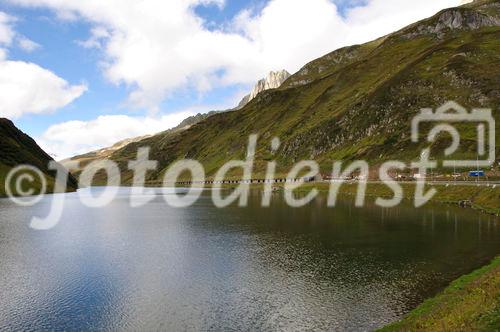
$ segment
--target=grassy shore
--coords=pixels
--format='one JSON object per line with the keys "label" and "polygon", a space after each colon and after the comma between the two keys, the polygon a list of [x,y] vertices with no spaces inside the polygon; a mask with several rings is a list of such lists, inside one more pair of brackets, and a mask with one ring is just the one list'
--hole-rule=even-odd
{"label": "grassy shore", "polygon": [[[500,215],[500,187],[473,186],[467,185],[435,185],[433,186],[437,191],[436,195],[432,197],[431,202],[451,204],[458,205],[460,201],[467,200],[471,202],[471,208],[490,214]],[[367,195],[377,197],[389,198],[393,196],[393,192],[386,186],[382,184],[369,184],[367,187]],[[414,200],[415,194],[415,184],[401,184],[403,191],[403,198],[407,200]],[[356,195],[357,187],[355,184],[349,184],[340,188],[340,194]],[[427,190],[432,186],[427,186]]]}
{"label": "grassy shore", "polygon": [[[464,185],[456,184],[458,185],[438,185],[426,186],[426,191],[432,187],[436,188],[437,194],[433,196],[430,202],[444,203],[458,205],[460,201],[468,200],[472,205],[470,207],[485,213],[496,215],[500,215],[500,186],[486,186]],[[368,183],[365,196],[374,197],[391,198],[394,194],[391,189],[381,183]],[[306,183],[294,190],[297,192],[307,192],[313,189],[316,189],[321,192],[328,192],[331,184],[324,182],[315,182],[313,183]],[[339,190],[339,197],[344,196],[352,196],[356,195],[358,189],[358,185],[354,183],[344,183]],[[403,199],[408,200],[413,200],[415,196],[415,183],[400,183],[403,190]],[[264,190],[264,184],[252,184],[250,188]],[[284,188],[284,183],[273,184],[273,187]],[[221,185],[225,188],[231,188],[237,186],[236,184]]]}
{"label": "grassy shore", "polygon": [[436,296],[427,300],[411,312],[402,320],[384,327],[379,331],[500,331],[500,255],[488,265],[481,268],[452,282],[446,289]]}

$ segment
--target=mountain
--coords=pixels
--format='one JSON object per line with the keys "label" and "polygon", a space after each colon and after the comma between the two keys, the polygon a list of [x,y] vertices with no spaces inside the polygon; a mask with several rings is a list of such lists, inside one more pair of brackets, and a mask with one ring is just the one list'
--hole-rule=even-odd
{"label": "mountain", "polygon": [[[322,172],[331,172],[333,160],[368,160],[372,166],[387,160],[418,160],[421,149],[428,144],[422,138],[421,143],[411,143],[411,119],[423,108],[437,108],[451,99],[469,108],[494,107],[500,104],[500,1],[482,0],[460,7],[443,10],[432,17],[369,43],[342,48],[311,62],[286,80],[279,88],[262,92],[238,111],[215,114],[183,131],[174,133],[162,133],[128,145],[112,154],[111,159],[119,163],[124,183],[130,183],[132,175],[127,169],[127,161],[135,158],[138,147],[151,146],[151,158],[160,162],[158,170],[149,173],[148,180],[152,184],[159,183],[163,174],[172,162],[186,158],[199,160],[204,166],[208,176],[212,176],[226,161],[245,159],[249,134],[259,134],[254,173],[263,175],[268,160],[277,160],[279,173],[287,172],[294,163],[305,158],[319,161]],[[475,159],[477,143],[474,133],[458,127],[463,135],[458,157]],[[433,152],[442,151],[449,145],[449,137],[440,137],[431,147]],[[273,156],[270,148],[273,137],[280,137],[281,145]],[[499,123],[499,112],[493,108],[493,117]],[[229,175],[237,177],[241,171],[236,170]],[[500,131],[496,130],[496,138],[499,142]],[[421,128],[430,130],[430,124]]]}
{"label": "mountain", "polygon": [[63,166],[69,168],[70,163],[74,161],[80,161],[80,168],[76,170],[72,169],[72,174],[79,174],[83,168],[90,163],[97,160],[104,160],[110,157],[113,153],[131,143],[137,142],[142,140],[151,136],[152,135],[147,135],[138,137],[126,139],[118,142],[109,147],[108,147],[93,151],[80,155],[60,161]]}
{"label": "mountain", "polygon": [[286,70],[276,71],[278,72],[271,71],[266,78],[259,80],[252,90],[250,94],[246,95],[240,102],[237,107],[237,109],[241,109],[243,107],[256,97],[260,93],[267,90],[279,88],[291,75]]}
{"label": "mountain", "polygon": [[[105,148],[79,155],[60,161],[60,162],[64,167],[71,168],[72,176],[79,177],[84,168],[88,166],[90,163],[110,159],[114,152],[115,152],[127,146],[127,145],[141,141],[152,136],[153,135],[148,135],[126,139],[118,142],[111,146]],[[193,125],[213,115],[224,111],[212,111],[207,113],[198,113],[197,115],[191,116],[185,119],[178,125],[159,134],[165,135],[177,133],[187,129]],[[70,165],[75,162],[79,162],[79,167],[75,168]]]}
{"label": "mountain", "polygon": [[[53,160],[47,153],[40,148],[32,138],[22,132],[9,120],[4,118],[0,118],[0,196],[5,196],[5,180],[7,175],[11,169],[19,165],[29,165],[34,166],[41,170],[46,177],[49,192],[53,191],[55,172],[48,169],[49,162]],[[78,185],[76,179],[70,175],[68,179],[68,189],[71,191],[77,189]],[[33,188],[40,189],[40,181],[36,181]]]}
{"label": "mountain", "polygon": [[[254,98],[261,92],[271,89],[278,88],[290,75],[285,69],[277,72],[272,71],[264,78],[258,81],[251,92],[242,99],[236,108],[234,108],[222,111],[213,111],[206,113],[199,113],[185,119],[177,126],[159,134],[161,135],[168,135],[188,129],[193,125],[206,119],[215,114],[237,110],[241,108]],[[86,167],[89,163],[109,158],[113,153],[131,143],[137,142],[149,137],[151,136],[143,136],[141,137],[131,138],[116,143],[109,147],[72,157],[60,162],[65,166],[70,164],[70,162],[79,161],[81,166],[76,169],[72,169],[72,174],[78,177],[84,167]]]}

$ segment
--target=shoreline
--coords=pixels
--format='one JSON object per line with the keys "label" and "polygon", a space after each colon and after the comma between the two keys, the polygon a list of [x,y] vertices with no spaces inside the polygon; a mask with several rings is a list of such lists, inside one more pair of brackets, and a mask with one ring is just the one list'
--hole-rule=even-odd
{"label": "shoreline", "polygon": [[389,324],[377,330],[382,332],[397,331],[440,331],[472,330],[497,331],[500,327],[500,256],[496,256],[490,263],[454,280],[443,290],[436,295],[426,300],[407,314],[400,320]]}
{"label": "shoreline", "polygon": [[[459,184],[447,185],[443,184],[437,185],[426,185],[426,190],[432,187],[437,188],[437,194],[432,197],[429,202],[459,206],[461,201],[470,201],[472,204],[462,207],[466,209],[472,209],[488,215],[500,216],[500,186],[489,186],[469,184]],[[393,194],[392,190],[382,183],[367,183],[365,196],[370,197],[392,198]],[[316,188],[320,193],[328,192],[330,183],[324,182],[311,182],[303,184],[293,191],[300,193],[306,193]],[[339,190],[339,197],[344,196],[352,196],[356,195],[358,183],[344,183]],[[408,201],[414,200],[414,193],[415,183],[399,183],[403,189],[403,194],[402,199]],[[225,185],[207,186],[205,188],[211,188],[216,187],[229,189],[234,188],[239,184],[223,184]],[[251,189],[264,190],[264,184],[250,184]],[[271,185],[280,191],[284,191],[284,183],[276,183]]]}
{"label": "shoreline", "polygon": [[[435,203],[453,205],[475,210],[485,214],[496,216],[500,216],[500,184],[480,185],[473,183],[464,183],[448,184],[433,183],[431,184],[426,184],[425,191],[433,187],[437,189],[437,193],[429,201],[429,203]],[[392,198],[394,194],[385,184],[377,182],[368,182],[365,194],[366,197],[378,197],[386,199]],[[314,189],[318,190],[321,193],[328,193],[331,183],[327,182],[307,182],[302,184],[299,188],[293,190],[298,193],[306,193]],[[414,201],[414,194],[415,182],[397,182],[403,189],[402,199],[406,201]],[[358,183],[354,182],[345,182],[340,188],[338,193],[339,197],[346,196],[350,197],[356,195],[357,191]],[[200,185],[199,188],[204,189],[218,188],[225,189],[231,189],[241,185],[236,183],[234,184],[208,184]],[[146,183],[145,188],[185,188],[178,184],[166,187],[151,183]],[[284,191],[286,183],[272,183],[271,187],[276,189],[278,193]],[[264,190],[266,184],[262,183],[249,184],[251,190]],[[67,193],[75,192],[86,187],[75,189],[71,189],[65,192]],[[4,193],[0,190],[0,198],[8,198]],[[131,185],[123,184],[118,187],[128,188],[132,187]],[[469,202],[464,207],[460,204],[464,201]],[[46,194],[53,194],[53,191]]]}

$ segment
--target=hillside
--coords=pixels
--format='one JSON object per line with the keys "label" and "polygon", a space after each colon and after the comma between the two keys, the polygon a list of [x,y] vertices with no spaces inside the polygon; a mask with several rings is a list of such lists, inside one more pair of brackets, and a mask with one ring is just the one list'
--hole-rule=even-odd
{"label": "hillside", "polygon": [[[255,172],[263,173],[267,160],[277,159],[279,172],[286,172],[294,162],[304,159],[316,159],[324,172],[330,172],[333,160],[368,160],[373,165],[392,159],[408,161],[418,159],[423,144],[411,143],[411,119],[423,108],[437,108],[447,101],[453,100],[467,107],[496,107],[500,100],[500,1],[476,1],[463,7],[444,10],[432,17],[372,42],[340,49],[310,63],[288,79],[280,88],[262,92],[239,111],[216,114],[180,132],[165,132],[128,145],[112,154],[110,158],[118,162],[123,172],[123,183],[130,183],[131,173],[126,170],[127,161],[134,158],[139,146],[151,146],[151,158],[159,161],[159,171],[149,173],[148,179],[154,184],[173,161],[185,158],[197,159],[204,164],[208,175],[213,175],[220,166],[228,160],[244,158],[249,134],[259,134]],[[462,134],[462,145],[456,157],[476,158],[476,137],[469,130],[458,127]],[[273,137],[280,137],[282,144],[274,157],[270,154],[270,142]],[[442,151],[449,143],[448,137],[441,137],[433,146],[433,152]],[[499,110],[493,109],[494,118],[499,123]],[[495,136],[498,142],[500,130]]]}
{"label": "hillside", "polygon": [[[50,156],[39,147],[33,139],[16,128],[14,124],[9,120],[4,118],[0,118],[0,197],[5,195],[5,179],[9,171],[16,166],[26,164],[34,166],[41,170],[46,176],[49,191],[53,191],[55,172],[48,170],[48,163],[53,160]],[[68,182],[69,190],[75,190],[78,186],[76,179],[70,176]],[[33,188],[40,188],[40,183],[36,182]]]}
{"label": "hillside", "polygon": [[[290,75],[286,70],[276,71],[277,72],[272,71],[264,78],[257,82],[250,93],[243,97],[236,107],[221,111],[211,111],[207,113],[199,113],[183,120],[180,124],[175,127],[158,134],[158,136],[163,136],[175,134],[188,129],[192,126],[204,120],[213,115],[220,113],[234,111],[241,109],[252,100],[260,93],[267,90],[280,87],[283,83]],[[111,157],[113,153],[123,148],[127,145],[133,143],[138,142],[149,137],[151,135],[147,136],[132,138],[118,142],[109,147],[79,155],[70,158],[60,162],[65,166],[68,166],[75,161],[79,162],[79,168],[72,168],[72,174],[78,177],[85,167],[91,163],[105,160]]]}
{"label": "hillside", "polygon": [[[70,169],[72,174],[77,177],[80,175],[84,168],[88,166],[90,163],[110,159],[115,152],[127,146],[127,145],[142,141],[147,138],[151,137],[151,135],[147,136],[144,136],[127,139],[118,142],[109,147],[79,155],[60,161],[62,165],[69,168],[73,162],[79,162],[79,167]],[[175,127],[158,134],[159,135],[171,135],[186,130],[193,125],[204,120],[213,115],[219,113],[218,111],[213,111],[206,113],[198,113],[197,115],[191,116],[183,120],[180,124]]]}

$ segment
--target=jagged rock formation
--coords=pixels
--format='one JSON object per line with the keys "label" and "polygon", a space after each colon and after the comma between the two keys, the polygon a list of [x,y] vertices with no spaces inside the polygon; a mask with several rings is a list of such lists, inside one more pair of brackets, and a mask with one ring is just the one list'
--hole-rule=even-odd
{"label": "jagged rock formation", "polygon": [[246,95],[239,103],[237,109],[241,109],[243,107],[256,97],[260,93],[267,90],[279,88],[291,75],[286,70],[276,71],[277,72],[271,71],[267,76],[267,77],[260,80],[256,84],[250,94]]}
{"label": "jagged rock formation", "polygon": [[483,27],[490,27],[498,25],[500,21],[498,18],[486,15],[473,10],[464,10],[456,9],[458,10],[444,12],[439,16],[438,21],[434,28],[429,31],[435,33],[442,32],[445,28],[452,29],[477,29]]}
{"label": "jagged rock formation", "polygon": [[500,15],[499,17],[500,2],[473,1],[462,7],[444,10],[439,13],[425,24],[421,22],[410,26],[402,31],[403,35],[407,38],[414,38],[421,35],[428,34],[435,34],[441,39],[445,32],[455,30],[476,30],[485,27],[494,27],[500,25]]}

